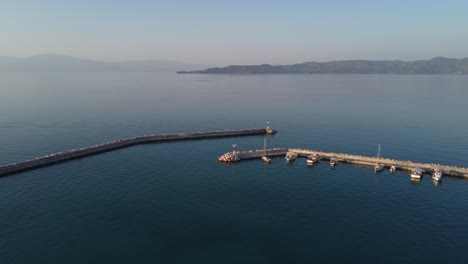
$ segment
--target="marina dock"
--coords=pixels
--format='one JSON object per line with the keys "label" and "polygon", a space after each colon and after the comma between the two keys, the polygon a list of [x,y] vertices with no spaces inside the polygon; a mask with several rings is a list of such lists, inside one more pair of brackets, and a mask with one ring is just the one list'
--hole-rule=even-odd
{"label": "marina dock", "polygon": [[[294,148],[276,148],[266,150],[265,154],[270,157],[284,157],[287,152],[294,152],[300,157],[304,158],[315,153],[321,156],[322,161],[323,160],[329,161],[331,157],[335,157],[340,163],[366,166],[373,167],[377,164],[381,164],[388,169],[392,166],[396,166],[398,170],[410,171],[414,168],[420,168],[429,174],[433,173],[434,169],[439,168],[443,170],[444,175],[468,179],[468,168],[419,162],[395,160],[395,159],[371,157],[339,153],[326,152],[314,150]],[[236,151],[238,161],[256,159],[260,159],[264,155],[263,150],[250,150],[248,151]],[[227,154],[225,154],[217,158],[219,159]]]}
{"label": "marina dock", "polygon": [[111,141],[104,143],[72,150],[55,153],[33,159],[4,165],[0,167],[0,176],[5,176],[15,174],[21,172],[68,161],[98,154],[124,148],[142,144],[158,143],[174,141],[191,140],[246,136],[269,134],[277,132],[267,127],[268,128],[256,129],[251,129],[229,130],[209,132],[177,133],[167,134],[147,135],[121,139]]}

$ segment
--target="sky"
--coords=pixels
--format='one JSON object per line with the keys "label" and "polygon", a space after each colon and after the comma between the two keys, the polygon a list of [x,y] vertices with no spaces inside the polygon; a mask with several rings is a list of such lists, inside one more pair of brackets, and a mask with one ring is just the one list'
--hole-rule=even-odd
{"label": "sky", "polygon": [[162,59],[222,66],[232,64],[288,64],[309,61],[324,61],[353,59],[386,60],[405,60],[428,59],[439,56],[457,58],[468,58],[468,1],[443,0],[394,0],[390,1],[352,0],[304,1],[294,0],[282,1],[246,0],[226,1],[190,0],[154,1],[144,0],[29,0],[0,0],[0,56],[26,57],[46,53],[52,53],[105,61],[139,60]]}

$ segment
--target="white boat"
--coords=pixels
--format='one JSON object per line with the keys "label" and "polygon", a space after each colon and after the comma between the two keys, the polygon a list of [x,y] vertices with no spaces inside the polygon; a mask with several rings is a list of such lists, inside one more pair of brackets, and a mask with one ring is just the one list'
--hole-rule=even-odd
{"label": "white boat", "polygon": [[443,172],[440,168],[436,168],[435,170],[434,168],[434,174],[433,172],[432,178],[437,181],[440,181],[442,178]]}
{"label": "white boat", "polygon": [[[374,168],[375,172],[378,172],[383,170],[384,169],[384,165],[379,163],[377,164],[376,164]],[[378,146],[377,158],[379,159],[381,158],[380,155],[380,143]]]}
{"label": "white boat", "polygon": [[382,169],[384,169],[384,165],[382,164],[377,164],[377,166],[376,164],[374,168],[376,173],[377,172],[384,170]]}
{"label": "white boat", "polygon": [[264,140],[264,144],[263,153],[262,158],[261,156],[263,162],[267,163],[271,163],[271,158],[269,158],[266,154],[266,143],[267,135],[265,135]]}
{"label": "white boat", "polygon": [[320,156],[318,154],[314,153],[314,154],[308,156],[306,160],[306,161],[308,165],[312,165],[316,163],[320,160]]}
{"label": "white boat", "polygon": [[396,171],[396,166],[391,166],[390,168],[390,172],[393,173]]}
{"label": "white boat", "polygon": [[293,152],[287,152],[285,158],[287,162],[293,161],[297,158],[297,154]]}
{"label": "white boat", "polygon": [[423,174],[423,170],[420,168],[413,168],[412,171],[411,175],[411,179],[415,179],[417,180],[421,179]]}
{"label": "white boat", "polygon": [[337,158],[335,157],[331,157],[330,160],[330,164],[333,168],[337,163]]}

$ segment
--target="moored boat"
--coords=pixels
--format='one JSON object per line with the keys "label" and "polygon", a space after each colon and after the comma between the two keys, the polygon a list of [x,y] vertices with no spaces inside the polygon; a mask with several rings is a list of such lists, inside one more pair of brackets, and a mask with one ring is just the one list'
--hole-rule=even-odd
{"label": "moored boat", "polygon": [[286,161],[289,162],[293,161],[297,158],[297,154],[293,152],[287,152],[285,156]]}
{"label": "moored boat", "polygon": [[419,179],[421,179],[423,174],[423,170],[420,168],[413,168],[412,171],[411,175],[411,179],[421,180]]}
{"label": "moored boat", "polygon": [[434,174],[433,172],[432,178],[437,181],[440,181],[442,178],[443,172],[440,168],[436,168],[435,170],[434,168]]}
{"label": "moored boat", "polygon": [[337,162],[337,158],[335,157],[331,157],[330,160],[330,164],[332,167],[336,166]]}
{"label": "moored boat", "polygon": [[[377,164],[376,164],[374,168],[375,172],[378,172],[383,170],[384,169],[384,165],[379,163]],[[380,143],[378,146],[377,158],[379,159],[381,158],[380,153]]]}
{"label": "moored boat", "polygon": [[394,165],[390,167],[390,172],[393,173],[396,171],[396,165],[395,167]]}
{"label": "moored boat", "polygon": [[384,170],[382,169],[384,169],[384,165],[382,164],[377,164],[377,166],[376,164],[374,168],[376,173],[377,172]]}
{"label": "moored boat", "polygon": [[264,140],[264,144],[263,153],[262,157],[261,157],[263,162],[266,163],[271,163],[271,158],[268,157],[266,153],[266,143],[267,137],[265,134]]}
{"label": "moored boat", "polygon": [[266,163],[271,163],[271,158],[270,158],[266,156],[262,156],[262,161]]}
{"label": "moored boat", "polygon": [[308,156],[306,160],[306,161],[308,165],[312,165],[316,163],[320,160],[320,156],[318,154],[314,153],[314,154]]}

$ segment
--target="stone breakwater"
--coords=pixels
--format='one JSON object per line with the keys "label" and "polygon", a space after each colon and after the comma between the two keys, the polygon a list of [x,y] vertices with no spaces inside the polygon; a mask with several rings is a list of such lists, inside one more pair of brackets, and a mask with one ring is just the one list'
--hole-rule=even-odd
{"label": "stone breakwater", "polygon": [[118,149],[130,147],[135,145],[173,141],[188,140],[205,139],[227,137],[233,137],[255,135],[262,135],[271,132],[264,128],[262,129],[249,129],[231,130],[208,132],[176,133],[167,134],[147,135],[114,140],[100,144],[61,152],[51,154],[29,160],[12,163],[0,166],[0,176],[4,176],[55,164],[94,155]]}

